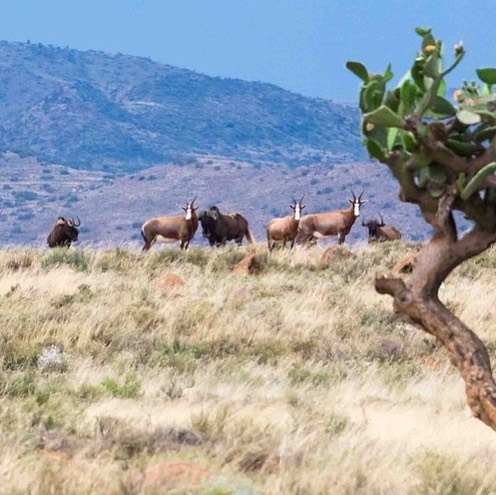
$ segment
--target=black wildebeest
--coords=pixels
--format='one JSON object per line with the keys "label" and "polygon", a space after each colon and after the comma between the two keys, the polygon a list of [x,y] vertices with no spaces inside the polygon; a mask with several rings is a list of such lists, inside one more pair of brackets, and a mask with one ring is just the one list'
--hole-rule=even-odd
{"label": "black wildebeest", "polygon": [[317,238],[326,238],[332,236],[337,235],[339,244],[344,243],[345,239],[356,219],[360,214],[360,206],[366,202],[362,199],[363,191],[357,198],[352,190],[352,199],[347,200],[351,203],[349,208],[342,210],[335,210],[325,213],[319,213],[306,215],[301,218],[299,224],[299,232],[296,241],[299,243],[306,243],[314,240]]}
{"label": "black wildebeest", "polygon": [[375,218],[365,222],[362,219],[362,225],[368,229],[368,243],[382,242],[401,239],[401,234],[399,230],[395,227],[390,225],[385,225],[382,215],[380,215],[380,222],[375,219]]}
{"label": "black wildebeest", "polygon": [[77,217],[77,222],[73,219],[67,219],[63,217],[58,217],[56,224],[52,228],[47,238],[47,242],[50,248],[59,247],[70,247],[72,243],[78,240],[79,231],[78,228],[81,224],[79,217]]}
{"label": "black wildebeest", "polygon": [[181,208],[185,211],[185,215],[151,218],[144,223],[141,229],[141,234],[145,242],[142,250],[147,251],[157,241],[169,243],[180,242],[180,249],[186,250],[198,227],[198,218],[196,212],[198,207],[194,207],[195,198],[193,201],[187,203],[186,206]]}
{"label": "black wildebeest", "polygon": [[243,238],[246,237],[249,243],[254,243],[255,240],[249,228],[247,219],[239,213],[229,213],[225,214],[220,212],[217,206],[212,206],[208,211],[204,211],[200,216],[200,221],[202,225],[203,236],[208,238],[210,246],[224,246],[227,241],[234,240],[239,247],[242,244]]}
{"label": "black wildebeest", "polygon": [[266,231],[268,248],[271,252],[277,242],[282,244],[283,250],[286,246],[287,242],[290,242],[290,248],[293,248],[298,231],[299,222],[301,217],[301,212],[307,206],[302,204],[303,196],[299,201],[293,200],[293,204],[288,205],[293,211],[293,215],[280,218],[274,218],[266,225]]}

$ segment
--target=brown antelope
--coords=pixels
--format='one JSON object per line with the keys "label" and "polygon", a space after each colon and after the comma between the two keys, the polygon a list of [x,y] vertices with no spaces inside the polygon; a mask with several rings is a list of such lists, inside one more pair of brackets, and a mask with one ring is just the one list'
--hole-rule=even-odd
{"label": "brown antelope", "polygon": [[58,217],[56,224],[52,228],[47,238],[47,242],[50,248],[59,247],[70,247],[72,243],[78,240],[79,231],[78,227],[82,224],[78,216],[76,221],[73,219],[67,219],[63,217]]}
{"label": "brown antelope", "polygon": [[194,207],[195,199],[182,208],[185,212],[184,216],[161,217],[148,219],[143,225],[141,229],[141,234],[145,242],[142,250],[147,251],[157,241],[169,243],[176,242],[180,242],[180,249],[186,250],[198,227],[198,218],[196,212],[198,207]]}
{"label": "brown antelope", "polygon": [[382,242],[401,239],[401,234],[399,230],[395,227],[390,225],[385,225],[382,215],[378,215],[380,216],[380,223],[376,219],[372,219],[366,222],[362,221],[362,225],[368,228],[368,243]]}
{"label": "brown antelope", "polygon": [[307,205],[302,205],[303,197],[299,201],[293,200],[293,204],[288,205],[293,211],[293,215],[280,218],[274,218],[267,224],[266,229],[267,240],[269,252],[271,252],[277,242],[282,243],[283,250],[286,246],[287,242],[291,242],[290,248],[293,248],[298,231],[298,227],[300,220],[302,211]]}
{"label": "brown antelope", "polygon": [[345,239],[356,219],[360,214],[360,206],[367,201],[361,199],[364,191],[357,198],[352,190],[352,199],[347,200],[351,203],[349,208],[342,210],[335,210],[325,213],[319,213],[306,215],[301,218],[299,224],[298,235],[296,241],[299,243],[306,243],[319,238],[325,238],[337,235],[339,244],[344,243]]}

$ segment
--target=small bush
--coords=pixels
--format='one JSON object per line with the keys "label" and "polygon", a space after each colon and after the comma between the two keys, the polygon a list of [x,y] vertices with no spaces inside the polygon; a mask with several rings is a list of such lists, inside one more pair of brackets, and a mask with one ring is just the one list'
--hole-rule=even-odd
{"label": "small bush", "polygon": [[116,380],[112,378],[107,378],[103,380],[102,385],[105,390],[113,397],[124,398],[136,398],[140,392],[141,384],[138,378],[134,373],[130,373],[125,377],[124,381],[125,382],[121,384]]}
{"label": "small bush", "polygon": [[67,265],[73,268],[77,271],[88,271],[89,261],[84,252],[77,250],[72,250],[64,248],[54,248],[41,259],[41,267],[46,269],[63,265]]}

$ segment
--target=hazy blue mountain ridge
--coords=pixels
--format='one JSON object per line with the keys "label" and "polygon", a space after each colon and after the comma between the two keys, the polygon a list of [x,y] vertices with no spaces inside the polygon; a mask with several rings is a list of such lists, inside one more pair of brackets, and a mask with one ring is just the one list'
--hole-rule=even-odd
{"label": "hazy blue mountain ridge", "polygon": [[39,161],[86,169],[99,169],[123,172],[140,169],[164,162],[179,162],[198,156],[213,155],[251,162],[283,163],[292,166],[313,163],[340,163],[365,159],[358,128],[359,117],[356,109],[321,99],[303,97],[270,84],[212,77],[138,57],[89,51],[83,52],[66,48],[47,47],[40,44],[0,42],[0,149],[24,156],[35,156]]}

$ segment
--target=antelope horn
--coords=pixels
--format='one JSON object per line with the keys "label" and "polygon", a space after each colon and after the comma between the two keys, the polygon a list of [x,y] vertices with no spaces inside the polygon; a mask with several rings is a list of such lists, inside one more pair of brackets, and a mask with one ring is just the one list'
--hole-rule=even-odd
{"label": "antelope horn", "polygon": [[381,226],[385,226],[385,224],[383,218],[381,214],[379,214],[381,222],[380,226],[383,227]]}
{"label": "antelope horn", "polygon": [[76,219],[77,217],[77,224],[73,219],[73,223],[75,227],[79,227],[81,224],[80,218],[77,215]]}

